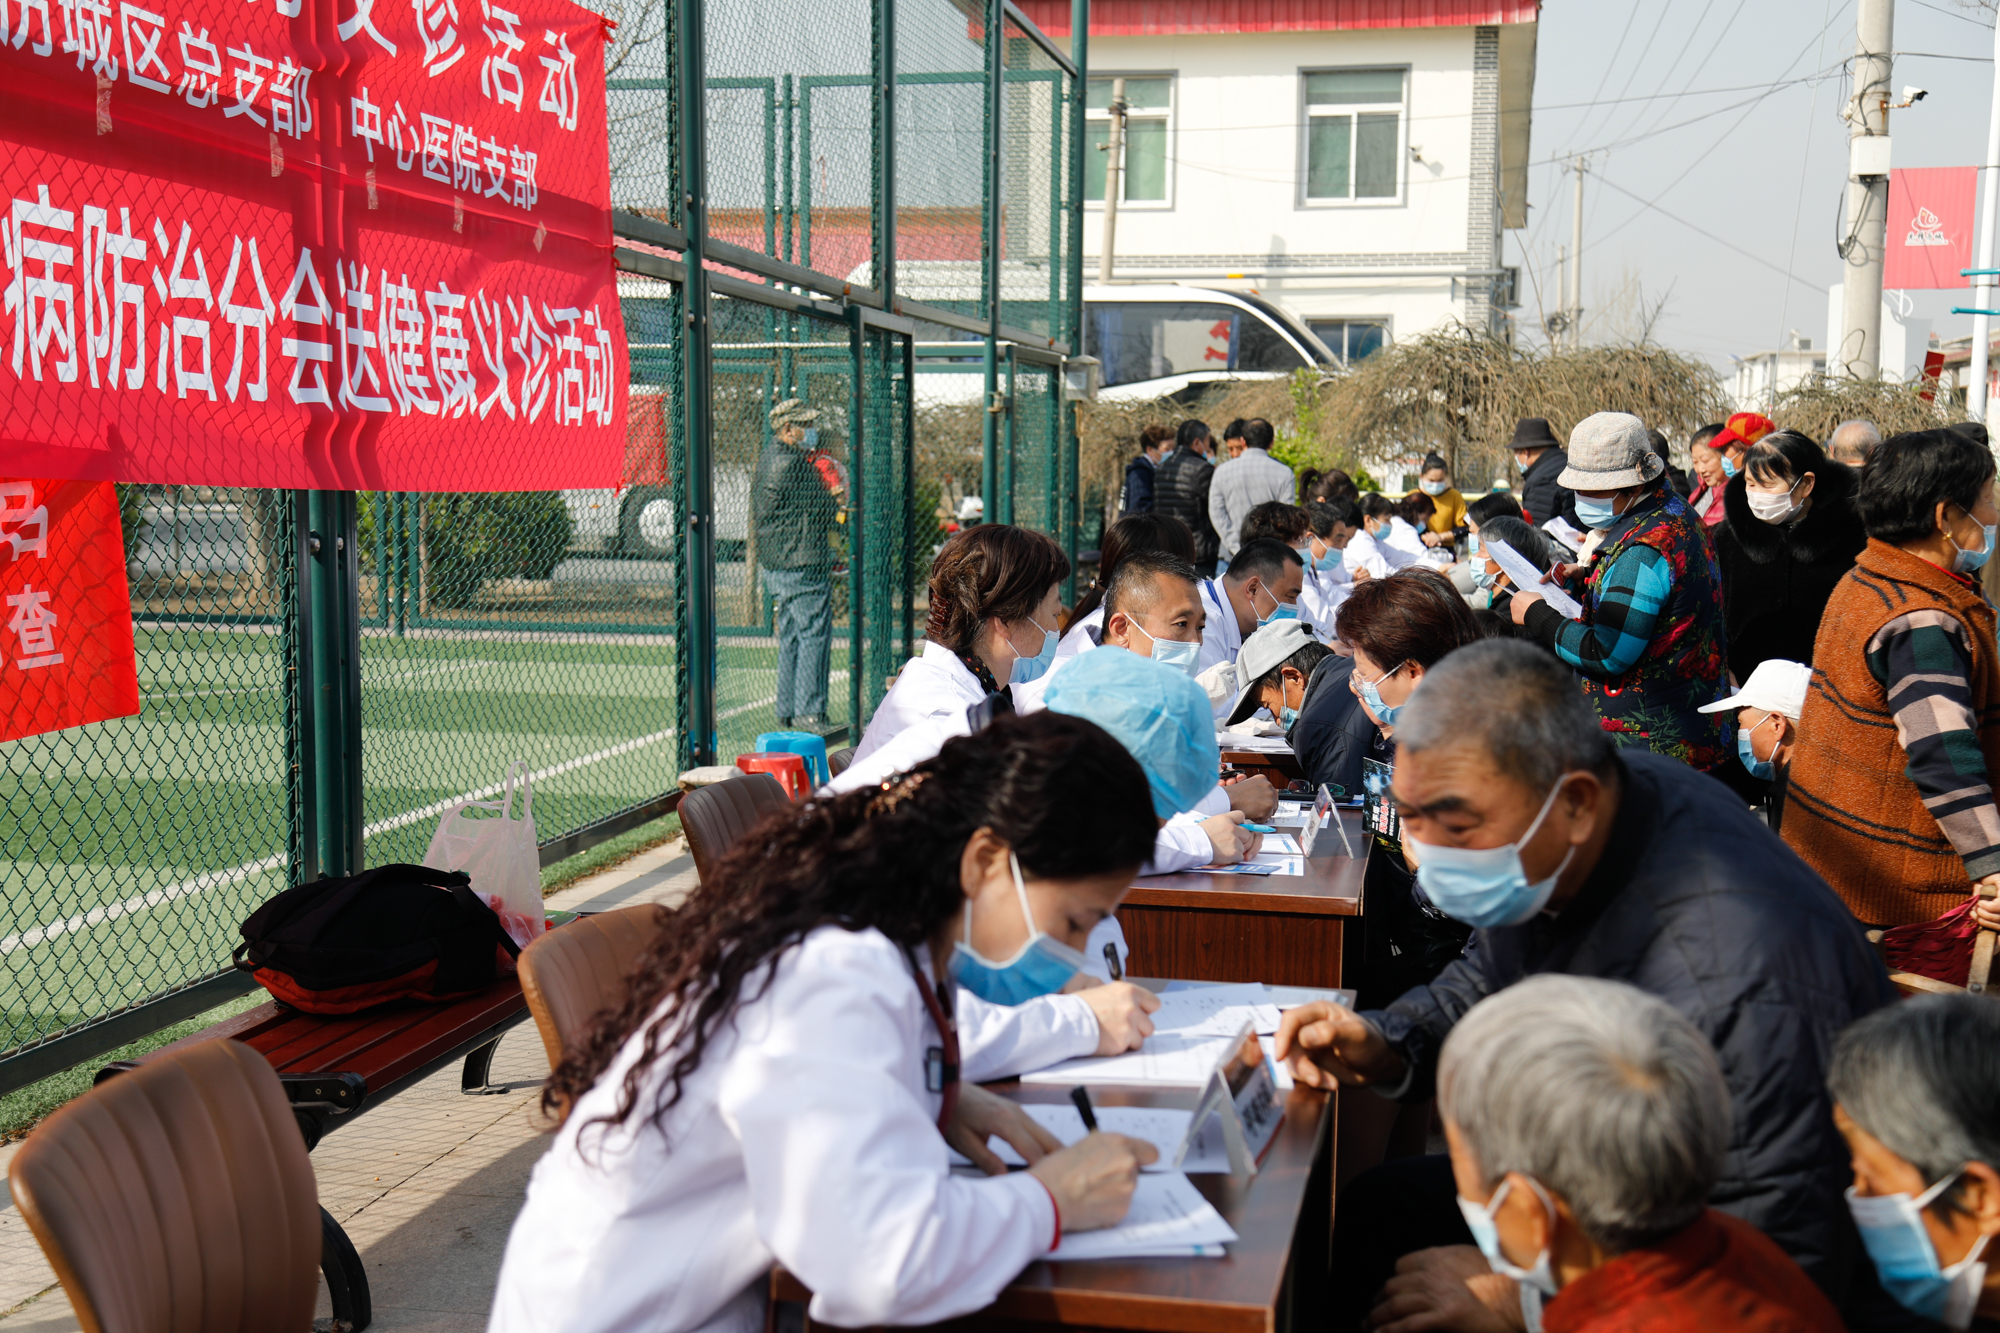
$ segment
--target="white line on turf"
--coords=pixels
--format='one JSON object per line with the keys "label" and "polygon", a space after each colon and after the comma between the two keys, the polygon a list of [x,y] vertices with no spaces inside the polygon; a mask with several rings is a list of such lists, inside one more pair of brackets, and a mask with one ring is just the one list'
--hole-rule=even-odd
{"label": "white line on turf", "polygon": [[[284,865],[283,853],[193,878],[41,926],[0,937],[0,957],[157,906],[244,880]],[[538,781],[611,759],[671,738],[677,733],[671,728],[535,771],[529,781]],[[468,801],[488,799],[504,790],[496,784],[365,826],[364,839],[441,814]],[[719,712],[717,721],[727,720],[774,704],[774,695]],[[828,684],[845,681],[846,671],[831,672]]]}
{"label": "white line on turf", "polygon": [[[459,672],[485,667],[497,667],[517,664],[475,659],[384,675],[370,676],[364,672],[362,683],[364,689],[394,681],[414,679]],[[280,688],[277,681],[267,685],[195,691],[180,691],[161,694],[142,694],[142,700],[151,701],[259,693],[276,693]]]}

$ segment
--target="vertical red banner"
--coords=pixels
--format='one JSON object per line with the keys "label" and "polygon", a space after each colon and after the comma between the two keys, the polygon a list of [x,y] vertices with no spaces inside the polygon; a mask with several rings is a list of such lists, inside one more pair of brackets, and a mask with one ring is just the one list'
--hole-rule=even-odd
{"label": "vertical red banner", "polygon": [[1970,267],[1976,206],[1976,167],[1894,169],[1891,173],[1888,203],[1888,226],[1883,286],[1889,289],[1959,289],[1969,285],[1961,270]]}
{"label": "vertical red banner", "polygon": [[0,742],[140,712],[130,600],[118,502],[112,482],[0,478]]}

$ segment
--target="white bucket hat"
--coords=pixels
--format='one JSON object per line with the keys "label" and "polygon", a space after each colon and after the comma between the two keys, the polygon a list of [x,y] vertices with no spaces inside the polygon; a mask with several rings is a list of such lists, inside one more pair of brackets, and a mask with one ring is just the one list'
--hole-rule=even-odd
{"label": "white bucket hat", "polygon": [[1570,490],[1597,491],[1621,489],[1650,482],[1662,475],[1666,466],[1653,447],[1648,429],[1638,417],[1623,413],[1600,412],[1582,420],[1570,434],[1567,451],[1568,464],[1557,479],[1557,485]]}

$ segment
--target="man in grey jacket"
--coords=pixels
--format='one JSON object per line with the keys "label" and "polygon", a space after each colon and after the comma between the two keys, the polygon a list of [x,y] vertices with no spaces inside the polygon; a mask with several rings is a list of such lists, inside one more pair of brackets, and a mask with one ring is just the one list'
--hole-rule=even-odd
{"label": "man in grey jacket", "polygon": [[1296,486],[1293,471],[1268,453],[1275,435],[1269,421],[1257,417],[1244,423],[1243,438],[1246,446],[1241,456],[1222,463],[1215,469],[1209,491],[1208,505],[1210,520],[1219,537],[1221,559],[1226,562],[1242,544],[1242,522],[1257,504],[1273,501],[1293,502]]}

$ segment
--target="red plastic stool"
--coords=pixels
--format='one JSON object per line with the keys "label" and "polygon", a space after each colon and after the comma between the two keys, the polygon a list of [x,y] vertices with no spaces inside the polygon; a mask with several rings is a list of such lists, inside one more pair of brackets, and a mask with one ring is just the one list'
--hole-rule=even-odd
{"label": "red plastic stool", "polygon": [[805,799],[811,790],[805,757],[797,754],[778,752],[752,752],[738,755],[734,765],[744,773],[768,773],[776,779],[794,801]]}

